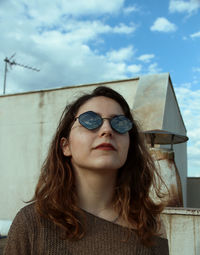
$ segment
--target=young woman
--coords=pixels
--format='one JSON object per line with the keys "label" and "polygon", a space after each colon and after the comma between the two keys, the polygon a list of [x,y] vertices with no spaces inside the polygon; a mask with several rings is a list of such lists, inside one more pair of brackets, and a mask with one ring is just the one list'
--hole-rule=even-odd
{"label": "young woman", "polygon": [[16,216],[10,229],[4,255],[35,254],[85,254],[90,255],[101,254],[118,255],[127,254],[144,255],[157,254],[168,255],[168,243],[160,222],[160,214],[163,208],[163,204],[156,204],[149,195],[152,184],[156,190],[155,181],[156,169],[130,111],[128,104],[122,96],[110,88],[100,86],[90,94],[84,95],[66,108],[62,116],[54,138],[43,166],[32,203],[22,209]]}

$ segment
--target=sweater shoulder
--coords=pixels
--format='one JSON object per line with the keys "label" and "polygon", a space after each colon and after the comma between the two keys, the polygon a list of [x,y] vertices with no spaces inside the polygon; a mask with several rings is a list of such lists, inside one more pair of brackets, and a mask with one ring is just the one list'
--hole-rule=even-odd
{"label": "sweater shoulder", "polygon": [[25,227],[30,230],[31,229],[32,229],[37,225],[39,221],[38,222],[39,217],[35,209],[34,203],[32,203],[20,209],[18,213],[16,215],[13,221],[13,224],[16,225],[16,224]]}
{"label": "sweater shoulder", "polygon": [[16,216],[16,217],[18,216],[19,218],[19,216],[25,219],[25,218],[29,219],[33,217],[33,218],[37,218],[38,216],[38,215],[35,209],[35,204],[33,203],[31,204],[30,204],[20,209]]}
{"label": "sweater shoulder", "polygon": [[35,230],[37,229],[38,221],[36,220],[37,216],[33,203],[22,208],[16,215],[13,221],[9,230],[9,231],[6,244],[4,251],[4,255],[8,255],[12,254],[16,255],[23,254],[31,254],[30,250],[32,237],[32,233],[36,232]]}

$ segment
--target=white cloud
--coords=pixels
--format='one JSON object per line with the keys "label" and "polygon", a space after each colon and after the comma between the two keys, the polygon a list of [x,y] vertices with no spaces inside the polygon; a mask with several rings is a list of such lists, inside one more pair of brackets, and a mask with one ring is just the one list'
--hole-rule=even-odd
{"label": "white cloud", "polygon": [[182,13],[186,13],[191,14],[197,11],[200,7],[200,1],[198,0],[191,0],[187,1],[177,0],[170,0],[169,9],[170,12],[173,13],[177,12]]}
{"label": "white cloud", "polygon": [[122,23],[120,23],[120,25],[113,28],[113,32],[115,33],[124,34],[122,33],[127,34],[133,33],[136,29],[136,25],[133,23],[132,22],[130,26],[128,26]]}
{"label": "white cloud", "polygon": [[139,9],[135,6],[130,6],[123,9],[123,10],[126,15],[132,13],[133,12],[137,12],[138,10]]}
{"label": "white cloud", "polygon": [[107,53],[107,58],[109,61],[116,62],[121,62],[129,60],[134,54],[134,51],[132,46],[127,46],[129,47],[118,49],[120,50],[114,50]]}
{"label": "white cloud", "polygon": [[[133,46],[125,47],[111,52],[104,49],[104,53],[100,54],[97,45],[103,48],[104,44],[104,35],[116,34],[116,39],[119,34],[129,34],[134,32],[137,26],[133,23],[128,24],[120,23],[113,26],[106,23],[107,19],[97,19],[96,15],[103,14],[116,14],[123,5],[124,0],[112,0],[108,2],[104,0],[93,0],[85,2],[76,0],[71,2],[69,7],[69,1],[40,1],[37,6],[34,0],[27,1],[21,1],[13,2],[5,1],[1,3],[0,14],[1,45],[0,58],[10,57],[16,51],[15,61],[23,64],[32,66],[40,69],[39,74],[30,70],[15,66],[7,74],[7,92],[12,93],[31,90],[48,88],[53,87],[102,81],[106,80],[127,78],[129,74],[127,62],[134,56]],[[4,62],[0,62],[0,72],[4,74]],[[0,76],[0,84],[3,84],[3,76]],[[87,19],[81,16],[91,14]]]}
{"label": "white cloud", "polygon": [[[49,1],[45,0],[41,1],[32,1],[34,0],[27,1],[24,0],[20,1],[5,1],[1,2],[0,15],[2,27],[1,36],[5,30],[6,34],[11,30],[11,34],[20,37],[23,29],[23,33],[27,32],[27,34],[37,31],[41,33],[45,31],[49,31],[56,30],[64,31],[68,29],[71,30],[70,26],[72,27],[80,25],[80,21],[82,16],[90,15],[90,17],[95,17],[102,15],[110,14],[110,15],[118,13],[123,6],[124,0],[113,0],[109,1],[105,0],[96,0],[84,1],[80,0],[68,1],[59,1],[61,0]],[[115,33],[128,33],[134,29],[134,25],[128,26],[122,24],[115,27]],[[10,29],[9,30],[9,26],[12,22],[15,26]],[[87,21],[82,23],[87,26]],[[95,29],[95,24],[93,24],[93,28]],[[124,27],[124,32],[122,30]]]}
{"label": "white cloud", "polygon": [[139,60],[146,63],[148,63],[156,56],[153,54],[144,54],[140,56],[139,55],[138,60]]}
{"label": "white cloud", "polygon": [[129,65],[127,68],[128,71],[133,74],[139,74],[141,72],[142,66],[141,65],[137,65],[133,64],[135,65]]}
{"label": "white cloud", "polygon": [[123,6],[125,0],[109,0],[111,1],[103,0],[94,0],[84,1],[80,0],[66,1],[55,0],[49,2],[48,0],[38,1],[30,0],[27,2],[26,0],[22,0],[18,5],[24,5],[26,13],[29,16],[43,22],[48,23],[57,19],[58,15],[73,16],[73,17],[82,16],[93,15],[112,14],[118,12]]}
{"label": "white cloud", "polygon": [[200,37],[200,31],[197,32],[192,34],[189,36],[192,38]]}
{"label": "white cloud", "polygon": [[200,90],[198,90],[194,91],[192,88],[192,84],[185,86],[185,84],[180,85],[182,86],[176,87],[175,86],[175,90],[179,105],[181,109],[181,112],[186,126],[187,132],[188,130],[187,134],[189,138],[188,145],[188,167],[189,175],[192,176],[199,176],[200,178],[200,140],[199,136],[200,130]]}
{"label": "white cloud", "polygon": [[70,43],[81,42],[85,43],[90,41],[93,40],[97,40],[98,36],[101,35],[110,33],[123,34],[127,34],[133,32],[135,29],[134,25],[128,26],[124,24],[119,24],[118,26],[112,27],[98,20],[90,21],[86,21],[68,20],[67,23],[61,24],[62,25],[56,27],[56,29],[51,29],[47,27],[44,27],[42,32],[35,35],[32,38],[36,40],[36,37],[39,38],[43,39],[45,43],[48,36],[51,42],[51,40],[56,40],[60,41],[60,37],[65,38],[65,43]]}
{"label": "white cloud", "polygon": [[172,23],[165,18],[164,17],[161,17],[157,18],[154,22],[154,23],[150,28],[151,31],[166,32],[166,33],[169,32],[173,32],[177,30],[177,29],[176,25]]}
{"label": "white cloud", "polygon": [[200,72],[200,67],[195,67],[191,70],[193,70],[193,72]]}
{"label": "white cloud", "polygon": [[[116,54],[116,59],[109,60],[106,55],[100,55],[96,54],[86,45],[81,44],[65,45],[63,44],[61,39],[60,41],[43,45],[39,44],[39,48],[36,53],[36,57],[41,58],[41,64],[39,61],[35,66],[41,69],[40,73],[32,72],[26,69],[14,68],[14,66],[12,71],[8,73],[7,80],[7,92],[12,93],[29,90],[40,89],[55,87],[60,87],[68,85],[73,85],[96,82],[107,80],[122,79],[127,78],[127,71],[128,73],[125,57],[120,51],[118,55]],[[21,62],[25,64],[25,57]],[[28,64],[33,62],[26,60]]]}

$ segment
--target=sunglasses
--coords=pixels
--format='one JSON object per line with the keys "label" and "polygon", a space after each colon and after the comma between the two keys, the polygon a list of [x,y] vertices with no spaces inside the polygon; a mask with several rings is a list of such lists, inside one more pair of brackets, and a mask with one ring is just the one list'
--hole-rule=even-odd
{"label": "sunglasses", "polygon": [[79,123],[84,127],[90,130],[93,130],[98,128],[102,126],[103,122],[104,119],[110,120],[109,121],[109,122],[113,130],[121,134],[124,134],[132,129],[133,124],[131,120],[129,120],[126,116],[122,115],[118,115],[111,118],[102,118],[100,115],[92,111],[88,111],[84,113],[83,113],[74,119],[76,120],[79,119]]}

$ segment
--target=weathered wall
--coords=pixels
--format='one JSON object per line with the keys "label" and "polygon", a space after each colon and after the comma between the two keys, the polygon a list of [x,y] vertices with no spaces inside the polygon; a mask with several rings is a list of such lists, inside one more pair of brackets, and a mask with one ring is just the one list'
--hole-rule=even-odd
{"label": "weathered wall", "polygon": [[144,130],[161,129],[162,129],[163,124],[163,120],[165,108],[165,103],[167,91],[168,84],[169,74],[163,74],[161,75],[152,75],[144,76],[140,77],[135,99],[133,103],[133,111],[140,122],[141,125]]}
{"label": "weathered wall", "polygon": [[[185,136],[186,134],[186,130],[180,111],[172,85],[170,79],[169,79],[166,97],[165,105],[165,109],[163,117],[163,122],[162,129],[177,134]],[[184,206],[188,205],[187,204],[187,143],[182,143],[180,144],[174,145],[173,147],[175,154],[175,162],[179,172],[181,180],[182,186],[183,198]],[[162,147],[166,147],[168,146],[164,146]]]}
{"label": "weathered wall", "polygon": [[171,208],[167,208],[163,214],[162,217],[163,218],[167,233],[169,243],[170,255],[199,255],[200,253],[200,210],[195,210]]}

